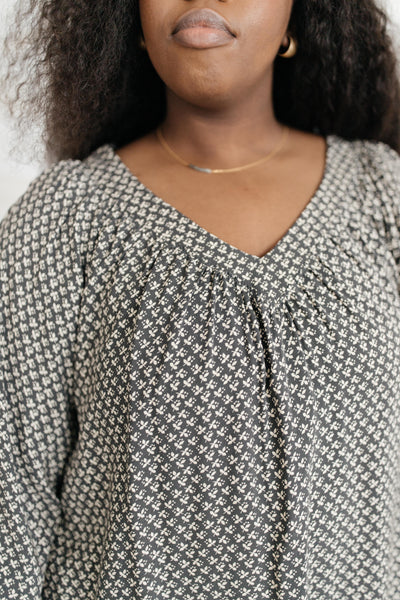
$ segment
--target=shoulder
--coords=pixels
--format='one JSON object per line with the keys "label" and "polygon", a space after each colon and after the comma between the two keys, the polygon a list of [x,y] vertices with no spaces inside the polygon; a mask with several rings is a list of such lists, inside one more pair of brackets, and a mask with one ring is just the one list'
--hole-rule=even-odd
{"label": "shoulder", "polygon": [[342,173],[343,177],[351,178],[348,189],[343,195],[349,219],[349,227],[358,231],[357,235],[361,235],[362,231],[374,231],[386,246],[391,250],[397,261],[400,257],[400,154],[384,142],[363,139],[353,140],[346,140],[340,137],[333,136],[334,141],[339,149],[336,156],[338,169],[342,169],[342,165],[347,161],[347,168],[349,175]]}
{"label": "shoulder", "polygon": [[367,197],[372,199],[371,202],[381,209],[383,216],[392,221],[398,223],[400,212],[400,154],[388,145],[382,142],[366,140],[362,140],[357,143],[360,175],[362,189]]}
{"label": "shoulder", "polygon": [[355,199],[357,207],[370,211],[375,210],[376,215],[400,210],[400,154],[384,142],[362,139],[349,140],[336,135],[330,135],[331,159],[331,172],[333,181],[345,192],[346,184],[351,196]]}
{"label": "shoulder", "polygon": [[400,183],[400,154],[388,145],[382,142],[367,140],[361,140],[359,143],[360,158],[365,169],[376,179],[380,180],[384,179],[386,183],[390,182],[397,185]]}
{"label": "shoulder", "polygon": [[[118,229],[114,223],[105,222],[104,213],[110,210],[109,206],[117,206],[117,196],[122,191],[113,181],[113,165],[107,165],[108,157],[112,155],[109,145],[98,148],[84,160],[64,159],[45,169],[30,183],[25,191],[11,206],[0,223],[0,302],[14,302],[12,294],[7,294],[7,290],[16,290],[26,306],[28,301],[33,305],[36,299],[46,294],[46,306],[52,304],[54,311],[64,311],[68,303],[77,307],[80,292],[85,281],[88,262],[101,227],[114,231]],[[69,308],[65,314],[71,315],[73,309]]]}
{"label": "shoulder", "polygon": [[363,139],[349,140],[336,136],[330,136],[341,147],[342,153],[346,154],[359,169],[363,175],[368,177],[381,187],[379,184],[384,182],[397,186],[400,184],[400,154],[384,142]]}
{"label": "shoulder", "polygon": [[32,231],[39,228],[44,233],[46,229],[53,230],[67,219],[73,209],[79,188],[80,172],[80,161],[70,160],[62,160],[41,172],[36,178],[32,180],[23,194],[13,203],[0,223],[0,231],[3,236],[18,230]]}
{"label": "shoulder", "polygon": [[78,161],[65,160],[59,162],[44,170],[31,182],[25,191],[9,209],[0,224],[0,247],[4,258],[4,252],[8,255],[17,254],[21,248],[25,248],[25,253],[32,252],[39,243],[50,244],[55,237],[61,237],[68,226],[76,195],[74,190],[77,185],[77,178],[72,176],[79,168]]}
{"label": "shoulder", "polygon": [[43,170],[36,178],[32,180],[25,191],[10,207],[0,223],[0,246],[8,245],[17,236],[27,242],[35,236],[39,235],[49,241],[57,236],[66,236],[84,239],[88,228],[95,227],[96,215],[103,212],[115,198],[112,193],[113,185],[113,167],[106,162],[114,155],[111,145],[104,145],[93,151],[86,159],[65,159],[57,162]]}

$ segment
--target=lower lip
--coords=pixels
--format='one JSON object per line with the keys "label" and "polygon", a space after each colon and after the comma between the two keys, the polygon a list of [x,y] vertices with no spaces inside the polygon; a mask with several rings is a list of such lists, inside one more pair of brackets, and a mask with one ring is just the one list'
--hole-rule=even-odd
{"label": "lower lip", "polygon": [[172,36],[177,42],[184,46],[194,48],[207,48],[225,45],[233,41],[234,37],[233,35],[226,31],[218,29],[206,27],[192,27],[190,28],[182,29],[180,30]]}

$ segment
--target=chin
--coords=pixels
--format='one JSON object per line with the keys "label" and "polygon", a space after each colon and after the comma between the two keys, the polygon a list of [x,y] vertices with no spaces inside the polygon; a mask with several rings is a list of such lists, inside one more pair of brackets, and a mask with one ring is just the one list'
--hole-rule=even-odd
{"label": "chin", "polygon": [[185,88],[185,89],[174,90],[175,95],[176,95],[189,103],[206,108],[213,109],[223,108],[231,104],[234,94],[234,88],[228,85],[224,86],[219,82],[214,82],[209,85],[205,85],[205,80],[200,85],[193,83],[189,89]]}

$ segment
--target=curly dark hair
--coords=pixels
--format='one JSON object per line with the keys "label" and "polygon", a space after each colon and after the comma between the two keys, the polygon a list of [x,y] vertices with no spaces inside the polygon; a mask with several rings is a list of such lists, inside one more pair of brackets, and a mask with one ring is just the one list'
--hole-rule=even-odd
{"label": "curly dark hair", "polygon": [[[138,45],[141,29],[138,0],[73,0],[20,0],[4,44],[7,67],[0,80],[2,98],[17,126],[26,147],[27,140],[26,129],[40,121],[41,141],[45,145],[48,163],[67,158],[83,159],[101,144],[112,142],[119,147],[153,130],[165,117],[165,86],[153,67],[147,54]],[[298,129],[327,135],[332,133],[348,139],[360,138],[383,141],[400,153],[400,92],[398,68],[393,42],[388,31],[388,16],[371,0],[294,0],[289,28],[298,40],[299,49],[296,58],[275,60],[273,97],[275,113],[278,120]]]}

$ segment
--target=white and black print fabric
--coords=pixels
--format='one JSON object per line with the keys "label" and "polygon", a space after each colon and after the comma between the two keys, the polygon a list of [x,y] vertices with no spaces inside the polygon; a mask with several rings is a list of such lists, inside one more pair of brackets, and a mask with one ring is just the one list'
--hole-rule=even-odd
{"label": "white and black print fabric", "polygon": [[7,213],[0,226],[1,269],[0,560],[0,599],[14,600],[400,600],[400,157],[384,143],[347,140],[329,135],[326,166],[321,185],[295,223],[273,249],[262,258],[245,253],[208,232],[146,188],[125,166],[110,143],[100,146],[83,161],[64,159],[41,173]]}

